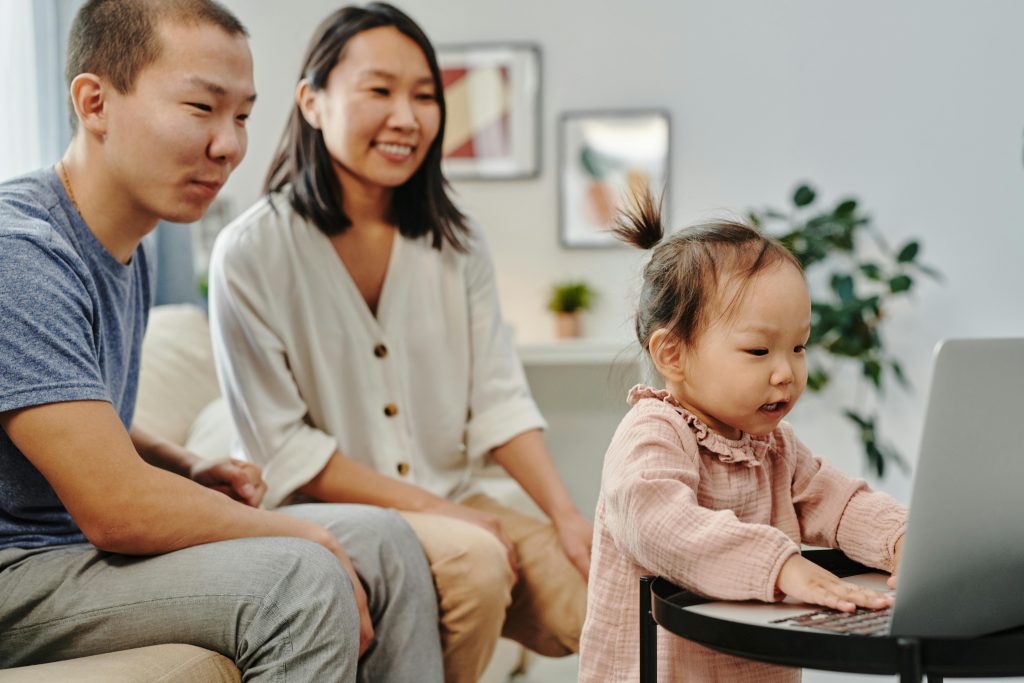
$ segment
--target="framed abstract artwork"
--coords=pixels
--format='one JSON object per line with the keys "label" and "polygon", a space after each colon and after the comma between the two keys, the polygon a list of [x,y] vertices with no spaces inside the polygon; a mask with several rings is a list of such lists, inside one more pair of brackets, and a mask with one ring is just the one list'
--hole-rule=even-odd
{"label": "framed abstract artwork", "polygon": [[670,118],[667,112],[652,110],[598,112],[566,112],[560,119],[559,159],[560,240],[563,246],[573,248],[617,246],[621,244],[610,231],[620,210],[634,193],[647,187],[657,199],[667,188],[670,158]]}
{"label": "framed abstract artwork", "polygon": [[447,110],[447,118],[443,149],[443,165],[446,177],[453,180],[474,179],[480,180],[530,178],[539,174],[541,69],[539,47],[529,44],[481,44],[444,46],[437,48]]}

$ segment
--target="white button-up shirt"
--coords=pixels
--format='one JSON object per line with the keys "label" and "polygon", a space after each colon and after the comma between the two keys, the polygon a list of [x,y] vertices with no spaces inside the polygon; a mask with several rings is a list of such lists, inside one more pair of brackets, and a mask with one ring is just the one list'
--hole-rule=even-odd
{"label": "white button-up shirt", "polygon": [[479,231],[471,231],[468,255],[448,247],[432,249],[429,237],[409,239],[396,235],[375,317],[326,236],[296,214],[281,195],[258,203],[220,233],[213,252],[210,273],[210,308],[213,343],[219,379],[240,437],[241,454],[262,466],[268,487],[264,506],[274,507],[320,472],[335,450],[390,476],[414,483],[438,495],[455,498],[468,493],[470,463],[523,432],[546,426],[531,396],[507,326],[501,317],[491,259]]}

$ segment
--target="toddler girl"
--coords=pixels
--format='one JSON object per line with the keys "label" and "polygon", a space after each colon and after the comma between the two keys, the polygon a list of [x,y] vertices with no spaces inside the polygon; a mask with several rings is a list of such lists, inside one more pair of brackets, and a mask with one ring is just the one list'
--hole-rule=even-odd
{"label": "toddler girl", "polygon": [[[664,390],[637,385],[628,396],[633,407],[618,427],[606,454],[596,518],[587,613],[581,644],[580,683],[637,680],[639,669],[638,578],[656,574],[699,593],[721,599],[777,601],[787,594],[801,601],[851,612],[858,606],[882,609],[892,598],[845,582],[800,556],[800,543],[839,548],[856,561],[894,573],[899,561],[907,511],[887,495],[870,491],[863,481],[848,478],[808,451],[783,419],[802,394],[806,380],[804,349],[810,330],[810,300],[799,264],[783,246],[744,224],[725,222],[696,226],[664,238],[659,211],[650,195],[645,195],[615,231],[623,241],[654,252],[645,272],[636,321],[636,335],[665,384]],[[715,652],[658,629],[658,669],[660,681],[797,681],[799,670],[751,662]]]}

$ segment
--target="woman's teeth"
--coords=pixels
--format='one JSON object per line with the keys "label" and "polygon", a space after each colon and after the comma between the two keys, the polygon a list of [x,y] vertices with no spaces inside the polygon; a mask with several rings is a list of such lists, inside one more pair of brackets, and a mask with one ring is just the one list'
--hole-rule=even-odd
{"label": "woman's teeth", "polygon": [[389,154],[402,156],[411,154],[412,150],[411,146],[386,143],[377,144],[378,149],[383,152]]}

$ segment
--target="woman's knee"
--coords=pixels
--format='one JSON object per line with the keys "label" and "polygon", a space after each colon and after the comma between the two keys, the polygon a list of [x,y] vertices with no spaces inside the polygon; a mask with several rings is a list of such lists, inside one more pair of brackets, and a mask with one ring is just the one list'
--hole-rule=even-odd
{"label": "woman's knee", "polygon": [[491,617],[503,619],[504,613],[511,601],[512,589],[516,581],[516,577],[510,565],[506,548],[498,539],[488,532],[478,528],[479,533],[467,534],[459,540],[459,550],[431,564],[443,610],[473,611]]}

